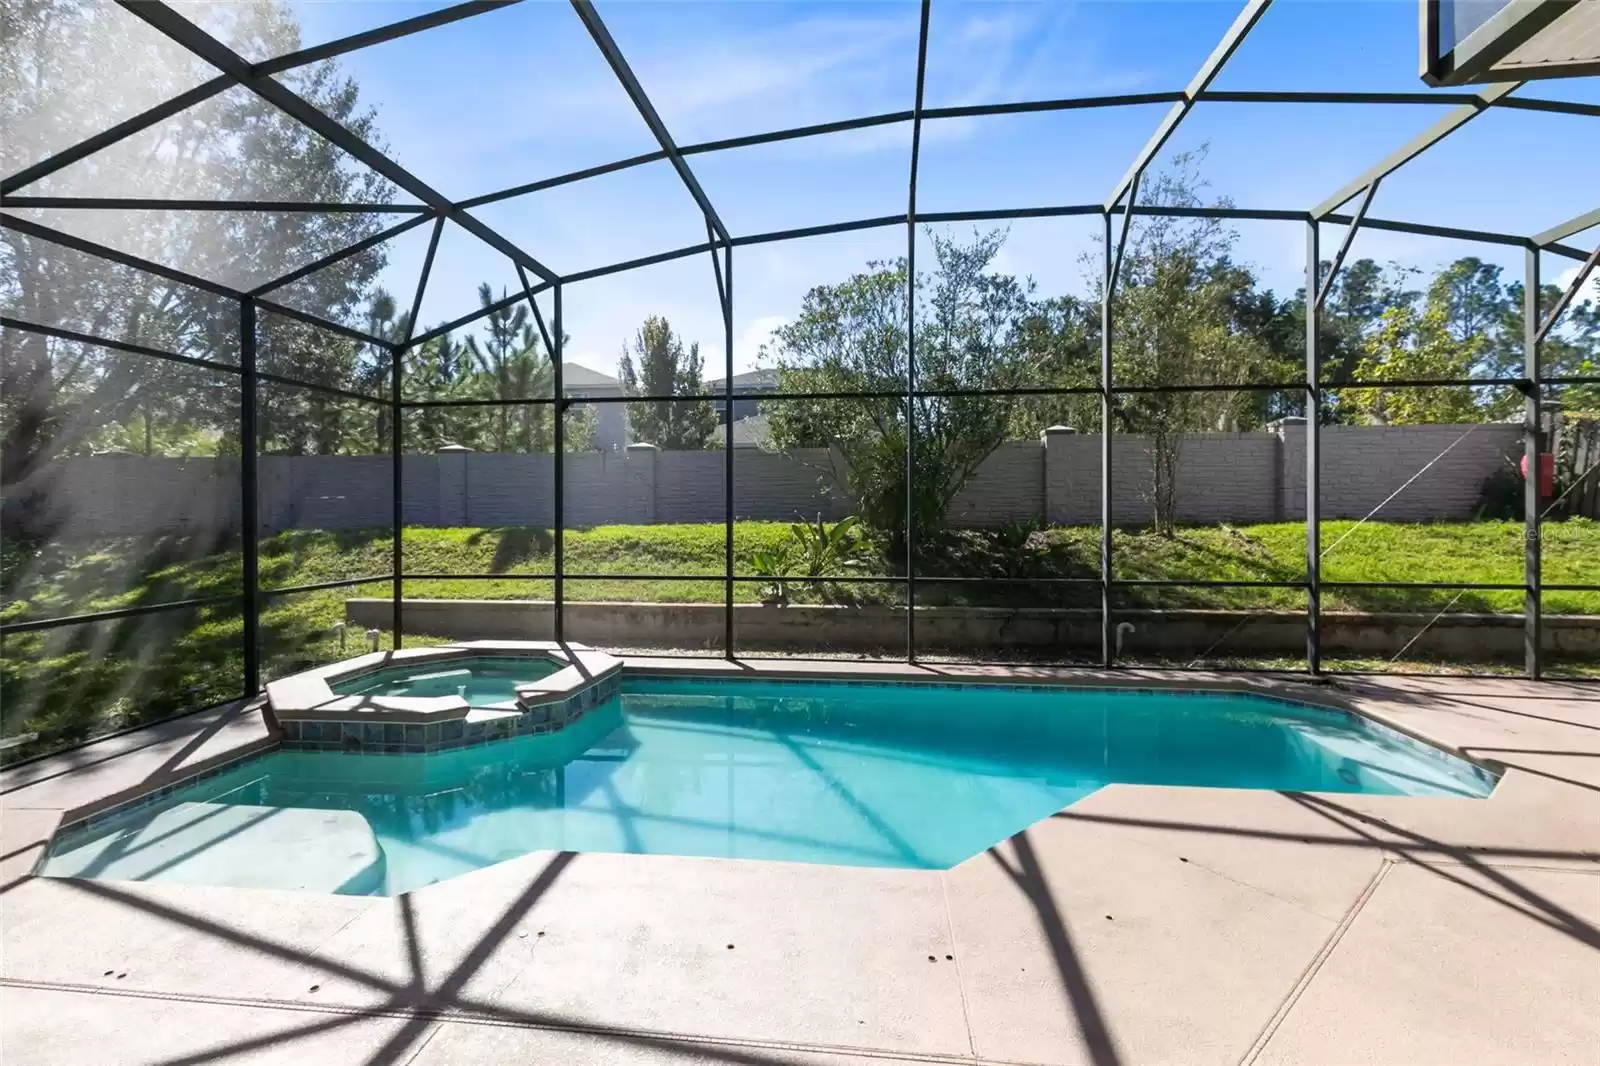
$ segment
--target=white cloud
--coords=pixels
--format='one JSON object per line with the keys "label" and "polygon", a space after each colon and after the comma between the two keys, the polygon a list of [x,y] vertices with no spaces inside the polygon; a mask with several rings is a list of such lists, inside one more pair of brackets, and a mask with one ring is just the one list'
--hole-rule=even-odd
{"label": "white cloud", "polygon": [[[1591,271],[1574,302],[1588,300],[1600,304],[1600,269]],[[1564,291],[1573,283],[1582,268],[1580,264],[1559,272],[1552,281]]]}
{"label": "white cloud", "polygon": [[775,20],[769,7],[753,5],[718,22],[713,32],[697,32],[693,21],[646,38],[641,28],[632,42],[624,41],[653,102],[681,142],[848,117],[910,107],[911,87],[905,72],[914,62],[917,34],[916,10],[908,6],[885,13],[862,14],[863,9],[833,16]]}
{"label": "white cloud", "polygon": [[755,368],[758,364],[762,346],[768,343],[774,331],[788,324],[790,320],[787,316],[777,315],[768,315],[756,318],[747,324],[735,343],[735,361],[736,369],[741,371]]}

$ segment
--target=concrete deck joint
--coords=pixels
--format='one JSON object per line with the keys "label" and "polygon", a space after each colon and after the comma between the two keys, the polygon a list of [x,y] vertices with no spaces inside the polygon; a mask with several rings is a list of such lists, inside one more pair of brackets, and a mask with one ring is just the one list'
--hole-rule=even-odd
{"label": "concrete deck joint", "polygon": [[435,1032],[454,1025],[639,1038],[692,1048],[697,1046],[796,1052],[811,1055],[840,1055],[880,1061],[895,1061],[934,1064],[980,1064],[984,1066],[1051,1066],[1034,1060],[914,1052],[855,1045],[776,1040],[731,1038],[683,1030],[647,1029],[550,1021],[536,1022],[484,1012],[445,1007],[362,1007],[333,1004],[316,1004],[269,998],[235,997],[88,986],[0,977],[0,987],[93,997],[257,1008],[286,1013],[350,1017],[380,1017],[401,1020],[425,1018],[430,1020],[429,1036],[419,1039],[417,1048],[402,1061],[414,1062]]}
{"label": "concrete deck joint", "polygon": [[961,944],[956,935],[954,918],[950,907],[948,883],[941,870],[939,881],[948,939],[951,948],[962,1012],[962,1023],[967,1035],[969,1048],[973,1057],[978,1059],[979,1053],[976,1037],[971,1022],[971,1015],[965,978],[962,972],[962,955]]}
{"label": "concrete deck joint", "polygon": [[1256,1041],[1239,1062],[1239,1066],[1252,1066],[1264,1051],[1274,1035],[1315,979],[1317,975],[1378,889],[1395,864],[1394,860],[1385,857],[1376,872],[1306,968],[1301,977],[1280,1004]]}

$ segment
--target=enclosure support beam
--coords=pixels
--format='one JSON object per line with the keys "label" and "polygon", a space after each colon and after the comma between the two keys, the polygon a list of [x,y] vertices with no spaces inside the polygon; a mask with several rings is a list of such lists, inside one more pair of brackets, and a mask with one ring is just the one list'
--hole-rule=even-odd
{"label": "enclosure support beam", "polygon": [[272,77],[257,77],[252,64],[159,0],[118,0],[121,6],[178,44],[230,77],[235,83],[251,91],[411,195],[452,220],[516,262],[520,262],[546,280],[554,282],[556,275],[548,268],[494,230],[450,202],[447,198]]}
{"label": "enclosure support beam", "polygon": [[1489,85],[1476,94],[1477,99],[1472,103],[1456,108],[1314,208],[1311,213],[1314,218],[1322,219],[1378,180],[1390,174],[1480,114],[1498,100],[1521,86],[1523,82],[1508,82]]}
{"label": "enclosure support beam", "polygon": [[419,214],[401,223],[377,232],[357,243],[340,249],[275,279],[269,281],[249,291],[250,296],[262,296],[383,243],[427,222],[434,217],[430,214]]}
{"label": "enclosure support beam", "polygon": [[1131,230],[1140,182],[1142,178],[1142,173],[1135,174],[1127,194],[1127,206],[1123,213],[1123,221],[1115,253],[1108,272],[1107,289],[1107,300],[1114,298],[1116,288],[1124,255],[1126,243]]}
{"label": "enclosure support beam", "polygon": [[1101,665],[1108,668],[1115,664],[1115,617],[1113,609],[1112,474],[1112,425],[1114,409],[1112,356],[1114,319],[1112,309],[1112,225],[1110,212],[1103,215],[1103,279],[1101,308],[1100,427],[1100,571],[1102,648]]}
{"label": "enclosure support beam", "polygon": [[32,165],[0,182],[0,195],[8,195],[128,137],[176,115],[224,91],[235,83],[227,75],[219,75],[193,88]]}
{"label": "enclosure support beam", "polygon": [[403,501],[403,361],[415,329],[445,220],[442,214],[435,219],[410,310],[405,321],[399,343],[392,346],[391,367],[391,447],[393,518],[392,562],[393,568],[392,606],[394,631],[393,642],[396,649],[403,647],[404,537]]}
{"label": "enclosure support beam", "polygon": [[256,77],[265,77],[301,66],[333,58],[357,50],[443,25],[515,3],[521,0],[471,0],[452,6],[303,49],[256,64],[252,68]]}
{"label": "enclosure support beam", "polygon": [[[1339,273],[1381,182],[1381,178],[1373,181],[1367,188],[1359,204],[1356,212],[1336,253],[1326,276],[1320,281],[1320,286],[1316,289],[1315,308],[1318,312],[1322,309]],[[1315,282],[1316,264],[1312,265],[1312,273],[1308,277],[1309,282]],[[1308,292],[1314,291],[1308,288]]]}
{"label": "enclosure support beam", "polygon": [[[512,306],[526,297],[519,292],[501,298],[488,305],[444,323],[434,326],[420,334],[413,334],[408,341],[408,346],[416,346],[446,335],[454,331]],[[530,290],[536,295],[552,288],[554,283],[542,282]],[[562,283],[570,283],[575,279],[569,278],[562,279]]]}
{"label": "enclosure support beam", "polygon": [[535,298],[534,292],[524,269],[519,265],[515,265],[524,296],[528,303],[529,309],[544,345],[547,356],[554,360],[555,356],[555,346],[545,318]]}
{"label": "enclosure support beam", "polygon": [[[724,468],[725,526],[724,657],[731,660],[736,656],[736,636],[734,622],[734,554],[735,546],[734,461],[734,342],[732,245],[723,247],[723,269],[719,272],[721,309],[723,318],[725,351],[723,400],[725,417],[724,424],[725,464]],[[713,263],[717,253],[713,250]]]}
{"label": "enclosure support beam", "polygon": [[640,83],[590,0],[572,0],[572,5],[587,30],[705,217],[725,243],[731,241],[731,237]]}
{"label": "enclosure support beam", "polygon": [[[918,223],[985,222],[1029,218],[1053,218],[1103,214],[1105,209],[1099,203],[981,211],[918,212]],[[825,225],[743,235],[733,239],[732,246],[743,247],[903,225],[904,212]],[[1365,228],[1523,248],[1529,243],[1526,236],[1412,223],[1368,217],[1363,222]],[[1145,204],[1137,210],[1146,216],[1304,222],[1311,214],[1302,210],[1218,208],[1183,208]],[[719,246],[717,241],[710,241],[564,275],[562,282],[570,284],[706,253]],[[413,338],[412,344],[421,343],[485,317],[521,299],[520,294],[476,310]],[[1582,262],[1587,254],[1556,242],[1543,250]],[[1330,214],[1323,221],[1344,224],[1352,220],[1349,216]],[[0,224],[12,225],[12,218],[0,214]],[[551,283],[541,282],[533,292],[545,291]],[[1119,205],[1112,213],[1123,211]]]}
{"label": "enclosure support beam", "polygon": [[242,553],[244,685],[246,696],[254,696],[261,688],[259,612],[260,604],[259,580],[258,457],[257,396],[256,308],[253,299],[246,297],[240,303],[241,403],[240,415],[241,527]]}
{"label": "enclosure support beam", "polygon": [[441,237],[445,219],[441,216],[436,218],[420,272],[412,304],[403,329],[402,346],[409,346],[415,333],[421,305],[427,287],[432,266]]}
{"label": "enclosure support beam", "polygon": [[[1223,91],[1206,91],[1198,97],[1199,103],[1376,105],[1399,104],[1442,106],[1471,104],[1477,97],[1472,92],[1442,93]],[[1074,97],[1050,100],[924,108],[924,119],[1030,114],[1183,102],[1182,91]],[[683,157],[907,122],[914,118],[910,109],[683,145],[678,148]],[[667,159],[665,151],[657,150],[497,190],[458,202],[457,206],[466,209]],[[1496,105],[1506,108],[1600,117],[1600,105],[1527,98],[1506,98]],[[1094,205],[1096,210],[1104,210],[1104,203]]]}
{"label": "enclosure support beam", "polygon": [[552,324],[553,328],[552,347],[554,404],[552,501],[553,505],[554,639],[559,643],[565,641],[564,543],[565,512],[564,491],[565,469],[565,421],[568,405],[564,391],[563,368],[564,351],[563,286],[558,281],[553,288]]}
{"label": "enclosure support beam", "polygon": [[914,662],[917,656],[915,619],[916,607],[916,367],[916,260],[917,186],[931,0],[923,0],[921,6],[914,100],[906,225],[907,254],[906,329],[907,352],[905,406],[905,557],[907,618],[906,622],[907,662]]}
{"label": "enclosure support beam", "polygon": [[[0,226],[106,261],[116,263],[202,291],[231,299],[244,299],[251,295],[207,279],[148,260],[14,216],[0,213]],[[274,313],[306,322],[333,333],[366,343],[385,343],[379,339],[336,322],[261,298],[255,297],[258,306]]]}
{"label": "enclosure support beam", "polygon": [[1540,302],[1540,251],[1530,247],[1525,254],[1524,305],[1524,339],[1526,388],[1524,406],[1524,516],[1525,530],[1524,657],[1526,674],[1532,680],[1539,680],[1542,673],[1542,556],[1540,540],[1542,504],[1540,466],[1542,406]]}
{"label": "enclosure support beam", "polygon": [[1249,0],[1184,91],[1182,99],[1174,103],[1155,132],[1140,151],[1135,160],[1104,203],[1104,210],[1110,211],[1154,159],[1188,113],[1203,94],[1271,4],[1271,0]]}
{"label": "enclosure support beam", "polygon": [[393,647],[397,650],[403,646],[404,540],[403,460],[403,411],[401,405],[404,346],[396,345],[390,348],[391,368],[390,427],[392,510],[392,542],[391,546]]}
{"label": "enclosure support beam", "polygon": [[722,266],[717,254],[720,247],[732,247],[719,245],[714,231],[708,218],[706,221],[707,247],[709,251],[715,285],[717,290],[720,308],[726,307],[728,297],[723,275]]}
{"label": "enclosure support beam", "polygon": [[[1305,369],[1305,422],[1304,431],[1306,496],[1305,501],[1307,591],[1306,659],[1308,672],[1313,676],[1321,674],[1320,473],[1321,360],[1320,325],[1324,292],[1306,306]],[[1320,262],[1320,236],[1318,223],[1310,220],[1306,227],[1305,293],[1317,293]],[[1352,225],[1342,255],[1359,222],[1359,217]],[[1330,274],[1330,281],[1337,268],[1337,262]]]}
{"label": "enclosure support beam", "polygon": [[1600,244],[1595,249],[1579,269],[1572,282],[1557,300],[1547,316],[1538,324],[1536,340],[1542,344],[1563,313],[1577,295],[1589,276],[1600,262]]}
{"label": "enclosure support beam", "polygon": [[705,220],[707,241],[724,329],[725,350],[723,399],[724,411],[724,564],[724,657],[730,661],[735,657],[736,637],[734,621],[735,552],[734,456],[734,356],[732,298],[732,244],[719,244],[711,220],[708,216]]}
{"label": "enclosure support beam", "polygon": [[1596,208],[1531,237],[1533,244],[1540,246],[1556,243],[1583,231],[1600,225],[1600,208]]}

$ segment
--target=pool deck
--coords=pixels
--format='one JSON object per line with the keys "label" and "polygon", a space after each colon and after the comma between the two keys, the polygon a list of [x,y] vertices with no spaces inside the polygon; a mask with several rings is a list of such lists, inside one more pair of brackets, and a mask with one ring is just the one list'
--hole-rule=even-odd
{"label": "pool deck", "polygon": [[[1600,685],[1444,678],[1342,679],[1332,688],[1227,680],[1310,699],[1328,696],[1507,771],[1490,799],[1403,798],[1111,785],[949,871],[884,870],[657,856],[536,853],[393,899],[37,878],[28,873],[61,819],[273,742],[256,706],[234,706],[181,719],[0,774],[0,1057],[7,1065],[88,1063],[483,1064],[502,1062],[807,1064],[965,1062],[1093,1064],[1546,1064],[1592,1062],[1600,1033]],[[830,663],[722,665],[743,675],[783,672],[1201,686],[1205,675]],[[629,668],[683,669],[686,661],[628,659]]]}

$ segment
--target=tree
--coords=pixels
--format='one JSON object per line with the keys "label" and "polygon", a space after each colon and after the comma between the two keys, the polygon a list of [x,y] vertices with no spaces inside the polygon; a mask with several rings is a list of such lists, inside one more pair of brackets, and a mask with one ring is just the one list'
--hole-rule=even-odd
{"label": "tree", "polygon": [[[470,334],[465,341],[466,353],[476,369],[477,390],[481,398],[507,402],[547,396],[552,376],[545,365],[548,361],[530,325],[527,304],[518,302],[495,310],[482,321],[487,337],[481,342]],[[531,451],[545,412],[540,405],[498,406],[493,409],[494,427],[491,438],[491,451]],[[482,283],[478,291],[481,306],[488,308],[498,303],[489,284]]]}
{"label": "tree", "polygon": [[[1169,535],[1174,531],[1178,490],[1177,474],[1184,436],[1200,431],[1238,429],[1259,417],[1259,397],[1246,390],[1226,390],[1228,385],[1285,377],[1293,373],[1260,336],[1262,313],[1276,314],[1276,305],[1265,309],[1256,294],[1254,274],[1230,258],[1238,234],[1219,219],[1135,215],[1114,300],[1113,371],[1118,386],[1198,386],[1208,391],[1128,392],[1118,397],[1119,430],[1143,436],[1150,465],[1147,493],[1155,531]],[[1201,155],[1186,153],[1175,156],[1169,169],[1148,179],[1143,189],[1145,205],[1186,208],[1199,207],[1204,184],[1197,175]]]}
{"label": "tree", "polygon": [[[690,395],[703,393],[703,362],[697,342],[686,350],[664,317],[650,315],[636,334],[631,351],[625,346],[618,369],[625,393],[631,396],[657,396]],[[655,401],[633,404],[629,420],[634,438],[670,450],[699,450],[711,447],[718,428],[717,414],[709,401]]]}
{"label": "tree", "polygon": [[[1321,315],[1322,379],[1329,382],[1349,380],[1366,353],[1367,341],[1377,329],[1383,314],[1392,308],[1412,306],[1421,294],[1405,285],[1418,271],[1393,264],[1386,269],[1368,257],[1347,263],[1335,279]],[[1297,364],[1304,359],[1304,294],[1302,290],[1295,300],[1294,357]],[[1325,277],[1332,264],[1328,261],[1321,264],[1321,277]]]}
{"label": "tree", "polygon": [[[1039,383],[1051,357],[1061,355],[1049,311],[1034,300],[1032,283],[989,270],[1005,238],[999,231],[975,235],[967,244],[932,232],[936,270],[917,279],[916,352],[919,394],[913,402],[913,464],[910,500],[920,543],[934,539],[947,523],[949,502],[1007,436],[1018,408],[1013,398],[972,395],[969,390],[1019,388]],[[840,401],[765,401],[772,444],[778,448],[836,447],[847,467],[840,475],[868,525],[891,534],[893,545],[904,546],[907,521],[905,404],[898,396],[907,383],[907,263],[868,263],[868,272],[809,291],[795,320],[775,331],[769,355],[778,366],[781,392],[890,393]]]}
{"label": "tree", "polygon": [[[395,191],[382,177],[351,164],[337,149],[252,93],[227,91],[26,187],[28,194],[154,196],[212,199],[388,202]],[[104,429],[140,419],[181,437],[189,425],[222,440],[223,451],[238,450],[238,392],[191,368],[17,331],[7,333],[0,379],[0,481],[11,498],[52,460],[91,450]],[[0,10],[0,112],[7,174],[128,116],[124,94],[96,92],[106,70],[136,71],[152,105],[215,74],[202,62],[153,35],[127,36],[124,17],[104,5],[21,0]],[[224,362],[238,360],[239,308],[231,300],[5,229],[0,236],[0,307],[20,319]],[[382,223],[372,215],[256,212],[104,212],[92,215],[44,212],[40,221],[82,233],[95,241],[235,287],[248,288],[364,238]],[[264,312],[257,341],[260,366],[315,383],[347,386],[370,354],[346,339]],[[300,307],[333,319],[362,306],[385,259],[380,247],[303,279]],[[367,141],[377,141],[372,112],[360,108],[356,86],[329,60],[283,73],[282,82]],[[299,27],[285,5],[257,1],[228,6],[231,37],[267,55],[297,50]],[[307,392],[279,389],[269,401],[287,426],[297,405],[307,420],[332,421]]]}
{"label": "tree", "polygon": [[[1443,306],[1431,306],[1421,314],[1408,307],[1395,307],[1384,313],[1379,330],[1368,343],[1367,356],[1356,368],[1355,378],[1365,381],[1445,380],[1467,378],[1485,344],[1480,333],[1459,338],[1451,331],[1449,315]],[[1342,401],[1365,413],[1372,422],[1390,424],[1467,423],[1484,421],[1484,413],[1471,386],[1451,386],[1357,389],[1342,390]]]}
{"label": "tree", "polygon": [[[1096,389],[1100,380],[1100,308],[1095,302],[1069,294],[1039,300],[1022,321],[1018,338],[1040,386],[1074,389]],[[1097,431],[1100,418],[1100,396],[1089,393],[1070,393],[1062,395],[1019,396],[1011,400],[1012,416],[1007,438],[1014,440],[1036,440],[1044,429],[1059,425],[1082,431]]]}
{"label": "tree", "polygon": [[[1574,299],[1540,347],[1541,371],[1545,378],[1567,377],[1600,378],[1600,306],[1590,299]],[[1512,282],[1507,288],[1506,336],[1515,343],[1516,361],[1509,372],[1512,377],[1522,373],[1523,301],[1525,289],[1522,282]],[[1589,384],[1552,387],[1566,410],[1600,412],[1600,385]],[[1554,284],[1541,286],[1539,304],[1542,314],[1547,315],[1562,294],[1562,287]]]}
{"label": "tree", "polygon": [[[406,398],[445,401],[472,398],[471,367],[465,345],[454,341],[447,332],[407,349],[402,358],[402,389]],[[461,408],[429,406],[412,409],[404,415],[405,449],[411,453],[431,453],[448,444],[473,444],[476,423],[463,418]],[[480,413],[475,408],[467,413],[473,419]]]}

